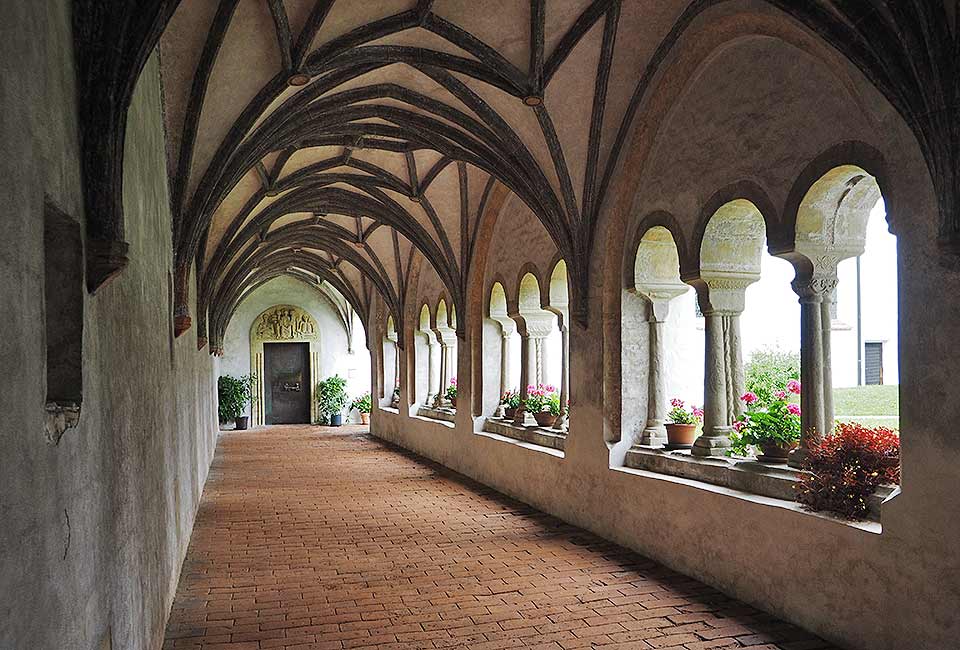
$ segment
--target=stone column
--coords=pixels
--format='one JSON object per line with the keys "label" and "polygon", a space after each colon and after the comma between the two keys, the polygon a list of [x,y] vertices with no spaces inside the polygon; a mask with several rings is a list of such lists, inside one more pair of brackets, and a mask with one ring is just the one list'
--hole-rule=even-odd
{"label": "stone column", "polygon": [[532,383],[530,379],[536,375],[536,339],[530,335],[525,326],[520,326],[521,342],[521,362],[520,395],[521,402],[514,417],[514,424],[525,426],[536,424],[533,416],[525,410],[523,402],[528,396],[527,387]]}
{"label": "stone column", "polygon": [[666,382],[663,365],[663,356],[664,352],[662,338],[663,321],[654,317],[648,321],[649,337],[648,397],[646,424],[641,436],[640,445],[658,446],[666,443],[666,436],[665,423],[667,414],[666,401]]}
{"label": "stone column", "polygon": [[566,315],[561,315],[559,324],[561,335],[561,365],[560,404],[560,414],[557,419],[553,428],[560,431],[565,430],[568,416],[567,402],[569,398],[568,394],[569,378],[569,333]]}
{"label": "stone column", "polygon": [[[506,318],[502,319],[494,319],[499,323],[501,330],[500,334],[501,338],[500,355],[500,375],[498,401],[510,389],[509,383],[510,353],[510,340],[512,335],[516,330],[516,324],[511,320]],[[504,417],[504,407],[499,401],[494,414],[497,417]]]}
{"label": "stone column", "polygon": [[665,425],[668,409],[668,398],[666,394],[666,369],[664,365],[664,324],[669,314],[670,301],[690,290],[688,285],[675,281],[666,282],[655,276],[651,278],[637,278],[636,291],[647,300],[648,348],[648,371],[647,384],[648,394],[646,423],[639,442],[641,445],[658,446],[667,442]]}
{"label": "stone column", "polygon": [[435,369],[436,353],[437,344],[429,332],[427,335],[428,357],[428,378],[427,395],[423,405],[428,406],[432,405],[435,400],[437,393],[435,389],[438,379],[438,374]]}
{"label": "stone column", "polygon": [[832,306],[835,300],[835,290],[824,294],[821,310],[821,331],[822,341],[821,345],[823,357],[823,402],[825,433],[830,433],[834,429],[835,416],[832,378],[832,348],[831,344],[832,328]]}
{"label": "stone column", "polygon": [[740,339],[739,318],[745,306],[745,292],[747,287],[759,278],[757,274],[717,272],[699,279],[698,287],[698,298],[705,321],[704,417],[702,434],[696,439],[691,453],[696,456],[725,456],[730,448],[729,437],[734,419],[741,411],[739,398],[743,390],[743,370]]}
{"label": "stone column", "polygon": [[394,350],[394,371],[393,376],[394,382],[391,394],[391,406],[395,408],[399,408],[399,398],[396,392],[400,385],[400,366],[399,361],[400,349],[398,345],[398,335],[396,331],[387,333],[387,339],[393,344]]}
{"label": "stone column", "polygon": [[[790,454],[789,462],[791,466],[800,467],[807,454],[807,446],[832,428],[832,396],[827,397],[827,390],[832,388],[832,380],[826,376],[830,369],[829,362],[825,363],[826,355],[830,351],[829,333],[830,329],[829,298],[837,284],[835,263],[827,268],[815,269],[813,273],[804,277],[798,275],[791,285],[799,297],[801,308],[801,437],[800,446]],[[827,420],[828,407],[831,412]]]}

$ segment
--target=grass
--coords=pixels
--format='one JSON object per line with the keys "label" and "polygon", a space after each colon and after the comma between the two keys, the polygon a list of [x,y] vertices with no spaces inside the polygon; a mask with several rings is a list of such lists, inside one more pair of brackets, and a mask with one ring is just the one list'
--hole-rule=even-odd
{"label": "grass", "polygon": [[834,408],[837,421],[844,422],[855,420],[865,425],[872,426],[882,426],[899,429],[899,416],[898,385],[873,385],[844,388],[838,388],[834,390]]}

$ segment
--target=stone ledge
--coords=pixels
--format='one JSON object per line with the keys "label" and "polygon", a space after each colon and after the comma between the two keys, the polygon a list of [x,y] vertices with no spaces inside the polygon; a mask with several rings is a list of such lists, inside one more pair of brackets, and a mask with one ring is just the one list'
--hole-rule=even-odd
{"label": "stone ledge", "polygon": [[561,451],[565,450],[566,435],[550,429],[538,427],[524,427],[515,425],[504,419],[496,418],[486,418],[483,427],[484,432],[496,434],[536,445]]}
{"label": "stone ledge", "polygon": [[[794,485],[802,473],[784,464],[780,465],[759,462],[748,458],[728,457],[694,457],[687,451],[668,451],[661,448],[634,445],[627,453],[624,462],[625,467],[698,481],[757,495],[795,503]],[[899,492],[898,486],[881,486],[869,501],[868,521],[880,522],[881,504]]]}
{"label": "stone ledge", "polygon": [[417,415],[422,418],[452,423],[455,423],[455,417],[456,411],[451,409],[443,408],[437,409],[433,408],[421,407],[417,410]]}

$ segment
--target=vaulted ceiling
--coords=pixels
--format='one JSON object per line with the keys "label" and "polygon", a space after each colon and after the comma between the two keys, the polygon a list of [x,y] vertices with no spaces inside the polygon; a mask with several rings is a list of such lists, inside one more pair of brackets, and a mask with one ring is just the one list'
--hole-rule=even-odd
{"label": "vaulted ceiling", "polygon": [[[461,314],[466,281],[486,204],[495,191],[513,191],[545,227],[569,265],[573,317],[581,310],[586,284],[586,262],[597,217],[627,133],[662,62],[681,32],[702,12],[724,0],[153,0],[136,7],[115,0],[114,24],[100,25],[99,38],[115,37],[120,53],[105,74],[106,50],[81,53],[81,76],[88,76],[85,129],[111,112],[95,90],[113,84],[110,97],[124,101],[125,75],[142,67],[143,48],[162,31],[161,55],[174,225],[177,331],[191,326],[187,301],[190,267],[197,262],[199,340],[218,340],[236,304],[251,287],[283,272],[336,287],[364,318],[376,293],[386,301],[399,327],[417,253],[434,268]],[[960,120],[949,119],[958,112],[960,53],[950,5],[918,0],[767,0],[844,52],[882,91],[913,127],[946,199],[942,209],[947,240],[960,242],[959,190]],[[118,175],[106,162],[110,130],[84,162],[88,179]],[[122,225],[92,230],[94,240],[122,240]],[[78,18],[78,33],[91,32],[90,24],[111,17],[95,13]],[[119,208],[100,200],[98,212],[108,216]]]}

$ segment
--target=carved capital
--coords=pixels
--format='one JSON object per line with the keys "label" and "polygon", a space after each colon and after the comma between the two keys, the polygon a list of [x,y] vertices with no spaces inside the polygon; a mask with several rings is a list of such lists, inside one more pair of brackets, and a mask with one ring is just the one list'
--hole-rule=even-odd
{"label": "carved capital", "polygon": [[128,254],[129,246],[126,242],[88,238],[86,242],[86,264],[87,288],[91,295],[120,273],[128,264]]}
{"label": "carved capital", "polygon": [[819,302],[825,300],[829,300],[837,286],[838,280],[836,274],[816,274],[811,277],[804,279],[795,279],[791,284],[792,288],[799,297],[802,303],[808,303]]}

